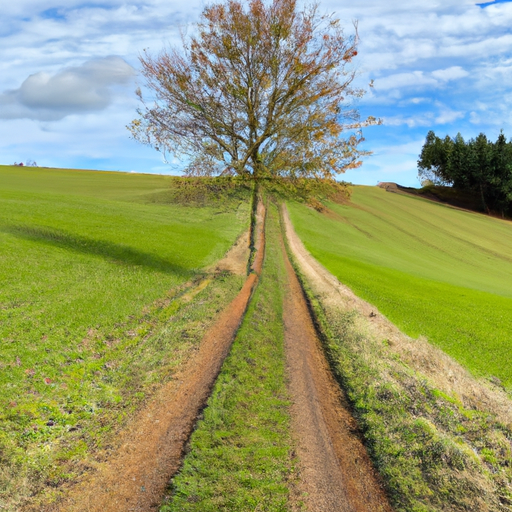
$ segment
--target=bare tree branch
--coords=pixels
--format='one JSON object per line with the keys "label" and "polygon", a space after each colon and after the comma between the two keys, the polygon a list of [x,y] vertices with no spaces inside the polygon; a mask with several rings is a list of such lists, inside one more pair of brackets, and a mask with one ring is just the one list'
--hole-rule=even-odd
{"label": "bare tree branch", "polygon": [[346,37],[337,19],[319,14],[317,4],[298,12],[295,0],[274,0],[269,5],[260,0],[229,0],[206,7],[197,26],[197,35],[183,40],[183,48],[163,51],[155,57],[144,55],[140,60],[147,87],[155,94],[154,105],[147,104],[139,93],[143,106],[139,111],[140,118],[133,121],[129,127],[135,139],[154,146],[158,150],[189,159],[187,173],[193,175],[231,174],[253,179],[301,178],[333,179],[348,168],[357,167],[362,156],[368,153],[357,149],[363,139],[360,128],[379,122],[372,117],[361,121],[357,110],[350,106],[350,100],[361,96],[363,91],[352,86],[355,75],[350,63],[357,54],[358,34]]}

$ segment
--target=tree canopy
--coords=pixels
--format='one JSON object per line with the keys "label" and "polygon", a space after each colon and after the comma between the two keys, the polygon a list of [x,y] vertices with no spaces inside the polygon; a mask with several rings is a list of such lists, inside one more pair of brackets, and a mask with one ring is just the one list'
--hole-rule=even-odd
{"label": "tree canopy", "polygon": [[358,35],[346,36],[338,20],[331,16],[319,14],[317,5],[298,10],[295,0],[275,0],[267,4],[260,0],[230,1],[205,7],[193,36],[183,37],[183,47],[163,50],[155,58],[145,53],[140,59],[146,86],[154,95],[149,102],[138,89],[143,106],[138,112],[139,116],[129,127],[135,139],[153,146],[160,151],[183,159],[186,163],[185,173],[190,176],[227,175],[256,180],[282,178],[298,181],[302,178],[333,179],[348,168],[360,166],[360,157],[368,153],[357,148],[362,139],[361,128],[377,122],[372,116],[362,121],[351,101],[364,93],[353,85],[355,74],[350,63],[357,54]]}
{"label": "tree canopy", "polygon": [[507,213],[512,214],[512,142],[507,142],[505,135],[501,132],[495,143],[491,141],[482,133],[466,142],[459,132],[454,139],[448,136],[443,139],[437,137],[433,131],[429,131],[418,161],[418,175],[421,181],[427,179],[436,184],[449,185],[461,190],[472,191],[479,196],[483,209],[488,212],[495,211],[503,215]]}

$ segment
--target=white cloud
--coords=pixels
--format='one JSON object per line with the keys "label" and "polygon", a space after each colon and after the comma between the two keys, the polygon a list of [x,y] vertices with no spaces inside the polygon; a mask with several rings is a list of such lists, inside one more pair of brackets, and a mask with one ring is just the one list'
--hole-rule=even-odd
{"label": "white cloud", "polygon": [[415,105],[417,105],[423,103],[427,103],[431,101],[431,99],[430,98],[420,97],[412,97],[407,101]]}
{"label": "white cloud", "polygon": [[[161,171],[160,155],[129,140],[125,125],[134,116],[137,103],[130,87],[122,86],[130,83],[129,66],[138,67],[137,55],[146,47],[154,54],[167,44],[179,44],[180,31],[196,20],[205,0],[142,0],[51,0],[17,0],[3,4],[0,20],[0,94],[0,153],[0,157],[12,161],[28,157],[43,161],[57,154],[65,158],[84,158],[88,154],[115,163],[128,154],[132,162],[125,169]],[[511,126],[512,94],[512,34],[512,3],[499,3],[483,9],[475,5],[476,0],[411,0],[407,2],[387,2],[372,0],[342,3],[337,0],[321,0],[320,11],[337,13],[348,34],[353,33],[352,20],[358,19],[361,42],[357,61],[362,85],[375,78],[375,90],[358,102],[365,114],[384,118],[386,125],[368,131],[367,149],[386,146],[380,138],[423,141],[427,129],[455,129],[472,136],[472,131]],[[393,142],[395,150],[384,163],[377,154],[362,167],[369,170],[372,165],[391,172],[397,162],[405,170],[407,149]],[[95,71],[83,63],[97,63],[113,54],[124,60],[126,77],[110,75],[106,69]]]}
{"label": "white cloud", "polygon": [[422,71],[414,71],[407,73],[399,73],[375,80],[375,87],[376,91],[391,89],[397,89],[405,87],[434,86],[434,87],[438,85],[438,81]]}
{"label": "white cloud", "polygon": [[481,122],[481,118],[479,114],[473,111],[471,112],[470,113],[470,122],[473,124],[480,124]]}
{"label": "white cloud", "polygon": [[409,88],[426,88],[424,87],[435,88],[440,87],[448,82],[460,79],[469,76],[469,72],[459,66],[454,66],[444,69],[435,70],[431,72],[426,72],[419,70],[406,73],[400,73],[394,74],[375,80],[375,87],[377,91],[392,89]]}
{"label": "white cloud", "polygon": [[18,89],[7,91],[0,95],[0,118],[8,119],[23,118],[42,120],[58,120],[75,113],[85,112],[105,109],[111,102],[111,87],[130,83],[135,74],[135,70],[120,57],[112,56],[104,58],[91,60],[77,67],[66,68],[53,75],[45,72],[39,72],[29,76]]}
{"label": "white cloud", "polygon": [[436,70],[431,73],[433,77],[445,82],[465,77],[469,75],[469,72],[459,66],[454,66],[444,69]]}
{"label": "white cloud", "polygon": [[440,125],[450,124],[457,120],[461,119],[465,117],[465,113],[461,111],[455,111],[449,108],[442,106],[438,113],[430,112],[419,113],[407,116],[392,116],[384,118],[384,124],[388,126],[397,126],[406,125],[410,128],[423,127],[428,127],[435,124]]}
{"label": "white cloud", "polygon": [[393,116],[385,117],[383,121],[384,125],[389,126],[400,126],[405,125],[410,128],[423,127],[428,127],[432,125],[435,120],[435,115],[430,112],[425,113],[406,116],[398,115],[400,116]]}
{"label": "white cloud", "polygon": [[456,111],[446,108],[441,111],[435,118],[435,123],[439,125],[449,124],[459,119],[464,118],[465,114],[464,112]]}

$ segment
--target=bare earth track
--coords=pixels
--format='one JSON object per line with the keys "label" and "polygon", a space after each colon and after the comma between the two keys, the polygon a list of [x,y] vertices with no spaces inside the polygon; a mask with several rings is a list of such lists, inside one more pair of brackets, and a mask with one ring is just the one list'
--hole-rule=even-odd
{"label": "bare earth track", "polygon": [[357,426],[351,414],[345,397],[332,376],[319,341],[299,282],[285,253],[285,261],[288,277],[288,285],[284,305],[285,338],[290,391],[292,399],[292,423],[297,445],[300,470],[301,490],[305,497],[305,504],[309,512],[331,511],[348,512],[387,512],[391,511],[362,441],[357,432]]}
{"label": "bare earth track", "polygon": [[[264,249],[264,208],[260,201],[258,211],[256,253],[253,269],[236,298],[226,307],[210,330],[206,333],[196,354],[173,380],[163,387],[123,435],[124,442],[117,453],[81,482],[60,503],[40,509],[46,512],[133,512],[146,512],[158,510],[167,485],[180,466],[186,445],[199,413],[206,403],[223,362],[229,351],[248,304],[262,268]],[[238,244],[234,250],[242,255],[247,254]],[[227,267],[234,267],[231,260]],[[228,255],[228,259],[233,259],[232,255]],[[227,270],[221,266],[220,271]]]}

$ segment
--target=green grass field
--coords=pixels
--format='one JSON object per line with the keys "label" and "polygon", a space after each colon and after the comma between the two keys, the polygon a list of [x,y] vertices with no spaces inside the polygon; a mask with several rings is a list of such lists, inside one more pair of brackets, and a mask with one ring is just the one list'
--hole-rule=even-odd
{"label": "green grass field", "polygon": [[[146,345],[147,339],[180,311],[179,291],[183,284],[202,276],[205,267],[220,259],[242,231],[248,228],[250,203],[242,197],[225,199],[205,207],[181,206],[168,201],[175,180],[170,177],[84,171],[43,169],[0,166],[0,390],[0,503],[12,490],[12,468],[20,478],[55,485],[67,476],[58,469],[58,461],[81,456],[88,450],[99,448],[104,440],[102,434],[113,426],[96,420],[110,408],[118,408],[119,422],[145,394],[140,379],[157,383],[168,368],[155,366],[166,350],[165,343],[156,343],[154,350]],[[214,294],[202,308],[202,318],[208,318],[231,297],[241,283],[239,277],[229,284],[216,283]],[[73,435],[76,442],[63,448],[59,440]],[[77,431],[84,432],[94,424],[94,429],[76,439]],[[187,335],[181,342],[185,345],[195,336]],[[186,318],[179,325],[188,330]]]}
{"label": "green grass field", "polygon": [[[116,323],[140,311],[141,307],[162,296],[166,291],[190,278],[207,265],[220,258],[247,224],[245,204],[237,216],[237,207],[226,213],[216,208],[185,208],[169,204],[144,204],[144,195],[170,187],[171,179],[156,176],[130,175],[81,171],[49,171],[3,168],[0,175],[0,255],[2,262],[0,270],[0,337],[14,340],[13,352],[20,341],[38,345],[43,336],[47,345],[66,337],[85,336],[87,329],[101,326],[108,330]],[[37,361],[37,356],[26,361]]]}
{"label": "green grass field", "polygon": [[[205,330],[239,290],[245,277],[225,274],[205,276],[205,268],[220,258],[250,222],[250,191],[231,182],[184,180],[161,176],[0,166],[0,457],[0,509],[11,512],[56,500],[63,488],[116,447],[119,431],[141,406],[195,352]],[[424,335],[479,376],[498,377],[510,392],[512,381],[512,223],[454,209],[416,197],[388,193],[378,188],[355,187],[351,205],[329,204],[331,211],[324,215],[295,202],[288,205],[295,228],[312,254],[342,281],[412,336]],[[475,410],[437,388],[404,363],[380,340],[371,340],[355,330],[352,316],[324,309],[304,283],[317,317],[334,374],[346,389],[377,469],[381,474],[396,510],[420,512],[477,507],[498,510],[510,502],[510,426],[503,425],[488,411]],[[278,244],[277,211],[270,207],[264,273],[202,417],[190,441],[190,450],[160,510],[287,510],[295,463],[290,435],[283,344],[282,303],[284,268]]]}
{"label": "green grass field", "polygon": [[372,304],[408,334],[414,337],[423,335],[465,365],[477,376],[498,377],[509,390],[512,386],[512,281],[512,223],[469,212],[457,210],[419,198],[390,193],[375,187],[354,187],[351,205],[329,204],[334,214],[327,216],[298,204],[289,204],[290,213],[296,229],[310,252],[328,269],[357,294]]}

